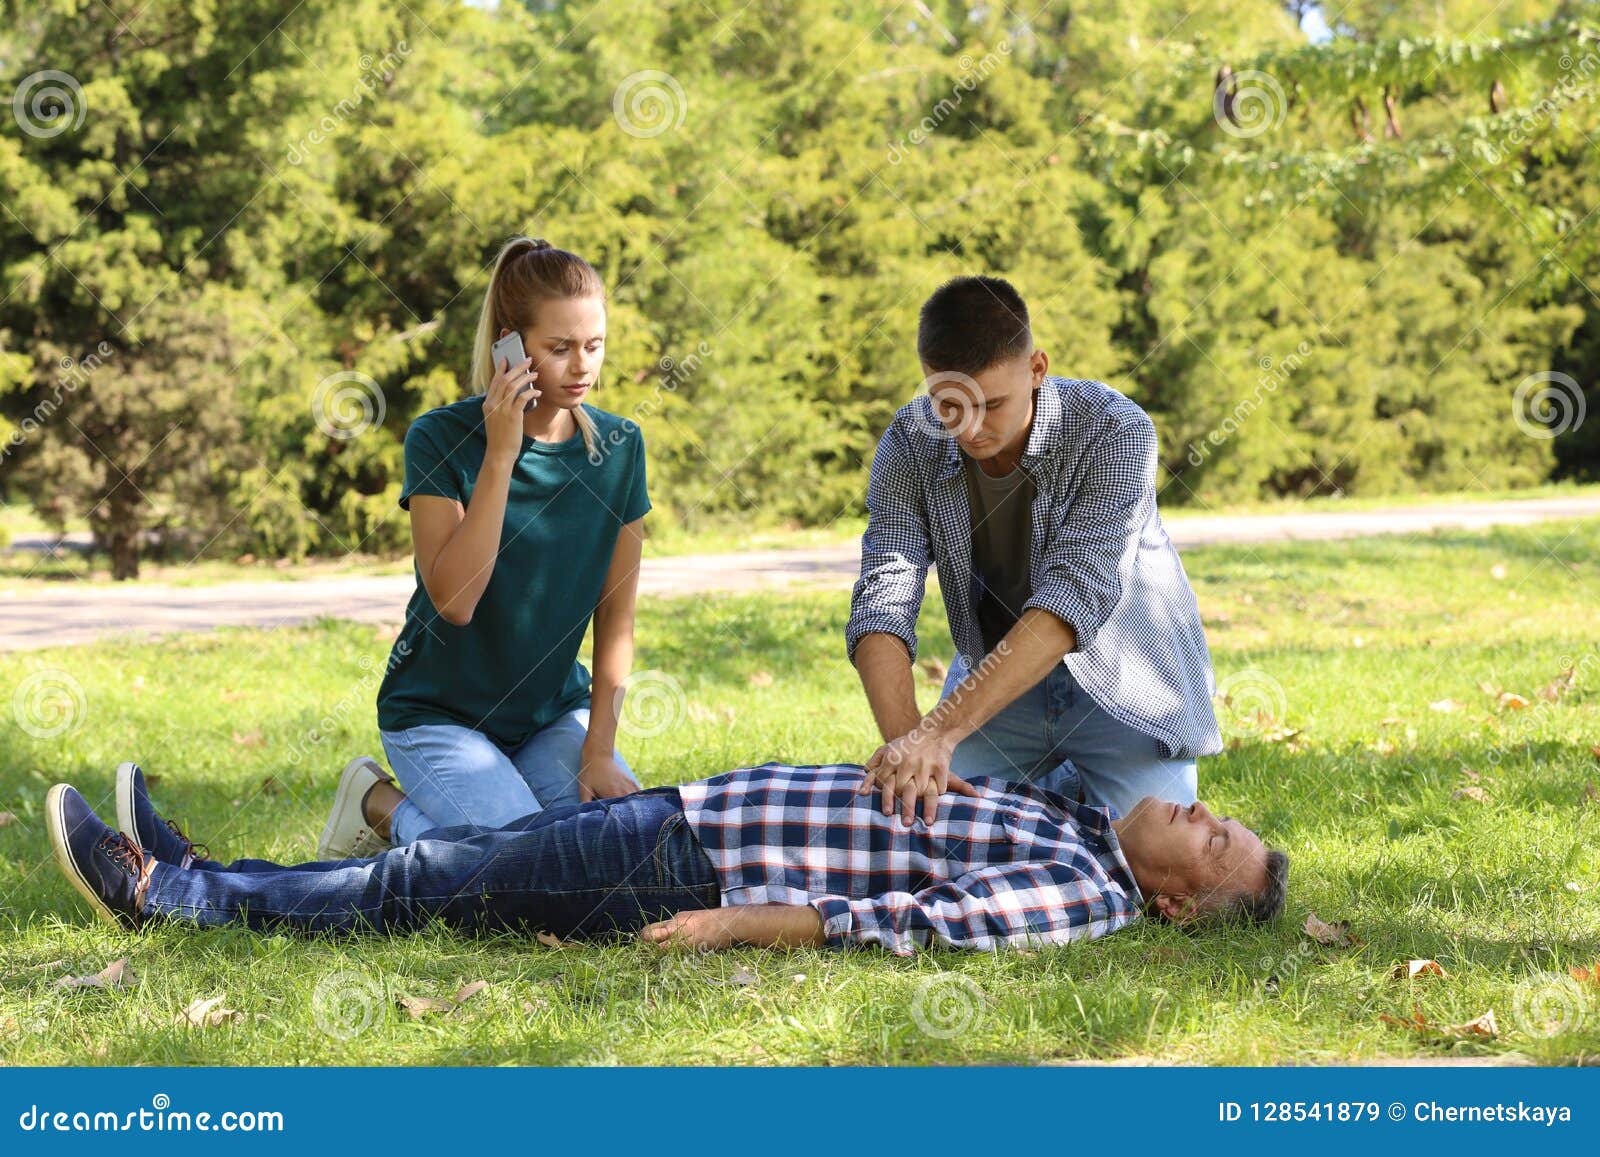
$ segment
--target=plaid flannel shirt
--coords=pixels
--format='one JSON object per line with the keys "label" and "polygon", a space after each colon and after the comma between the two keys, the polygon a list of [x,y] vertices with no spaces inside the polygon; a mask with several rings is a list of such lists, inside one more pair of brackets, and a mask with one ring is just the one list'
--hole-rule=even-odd
{"label": "plaid flannel shirt", "polygon": [[876,795],[857,794],[865,771],[859,764],[790,766],[773,763],[740,769],[679,787],[688,821],[718,873],[724,906],[775,903],[812,906],[820,913],[830,946],[876,943],[901,956],[932,943],[976,949],[1059,943],[1098,937],[1138,919],[1142,900],[1105,809],[1076,804],[1047,791],[975,776],[978,798],[946,794],[931,828],[919,817],[910,828],[880,811]]}
{"label": "plaid flannel shirt", "polygon": [[[1222,747],[1213,702],[1215,679],[1196,601],[1176,550],[1164,529],[1156,504],[1157,438],[1152,422],[1138,405],[1102,382],[1048,377],[1036,395],[1032,429],[1020,464],[1035,480],[1030,566],[1033,594],[1026,606],[1049,611],[1074,628],[1078,648],[1063,657],[1074,679],[1112,717],[1157,740],[1171,759],[1216,754]],[[846,630],[847,651],[853,663],[859,639],[875,631],[901,637],[914,660],[917,649],[916,625],[930,562],[935,564],[956,649],[972,670],[985,654],[974,604],[970,506],[961,474],[961,452],[940,422],[926,394],[902,407],[881,440],[872,463],[867,499],[869,521],[861,543],[861,569]]]}

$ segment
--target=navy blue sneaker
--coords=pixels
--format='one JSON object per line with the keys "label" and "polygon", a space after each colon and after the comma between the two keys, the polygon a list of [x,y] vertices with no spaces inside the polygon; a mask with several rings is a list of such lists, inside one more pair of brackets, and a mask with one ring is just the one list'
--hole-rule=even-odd
{"label": "navy blue sneaker", "polygon": [[71,884],[105,920],[120,927],[136,929],[143,923],[142,907],[150,873],[157,861],[149,857],[127,836],[105,825],[76,790],[63,783],[50,788],[46,803],[47,827],[56,861]]}
{"label": "navy blue sneaker", "polygon": [[153,856],[157,861],[186,868],[196,860],[209,859],[205,846],[191,843],[175,822],[160,817],[149,798],[142,770],[133,762],[123,762],[116,769],[115,796],[118,827],[132,838],[135,844]]}

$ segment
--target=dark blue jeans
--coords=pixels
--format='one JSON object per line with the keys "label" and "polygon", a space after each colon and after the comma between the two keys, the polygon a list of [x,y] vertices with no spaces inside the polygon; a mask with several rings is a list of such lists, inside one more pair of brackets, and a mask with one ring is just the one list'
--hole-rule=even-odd
{"label": "dark blue jeans", "polygon": [[544,930],[564,938],[596,938],[631,932],[678,911],[720,907],[720,884],[715,870],[687,822],[677,788],[664,786],[622,797],[546,809],[501,829],[437,828],[419,840],[370,859],[281,866],[254,860],[200,870],[156,864],[147,890],[145,913],[208,926],[236,924],[310,932],[406,932],[436,919],[460,930]]}

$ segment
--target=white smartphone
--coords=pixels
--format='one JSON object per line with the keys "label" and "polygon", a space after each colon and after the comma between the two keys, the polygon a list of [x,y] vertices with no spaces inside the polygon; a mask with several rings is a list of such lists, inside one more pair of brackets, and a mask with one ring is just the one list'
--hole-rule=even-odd
{"label": "white smartphone", "polygon": [[492,366],[497,373],[511,365],[519,364],[528,358],[519,332],[513,331],[495,342],[492,347]]}
{"label": "white smartphone", "polygon": [[[491,358],[493,369],[498,372],[511,365],[519,364],[528,358],[519,332],[513,331],[495,342],[492,347]],[[538,405],[538,398],[531,398],[525,407],[525,411]]]}

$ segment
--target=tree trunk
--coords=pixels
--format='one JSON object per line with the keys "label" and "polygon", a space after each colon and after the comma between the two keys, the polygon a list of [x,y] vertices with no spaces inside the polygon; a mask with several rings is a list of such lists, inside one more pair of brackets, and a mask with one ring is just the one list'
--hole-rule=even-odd
{"label": "tree trunk", "polygon": [[139,574],[139,493],[133,486],[125,482],[116,487],[107,499],[107,524],[105,530],[105,539],[109,548],[113,580],[118,581],[137,579]]}

